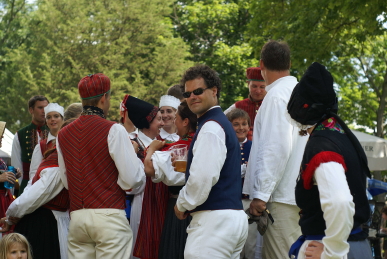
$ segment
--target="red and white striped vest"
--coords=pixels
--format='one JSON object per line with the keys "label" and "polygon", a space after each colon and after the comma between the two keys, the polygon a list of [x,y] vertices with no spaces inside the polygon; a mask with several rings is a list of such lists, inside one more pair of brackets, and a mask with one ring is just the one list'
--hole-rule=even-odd
{"label": "red and white striped vest", "polygon": [[246,98],[246,99],[239,101],[235,103],[235,107],[243,110],[247,112],[250,118],[251,122],[250,130],[247,137],[250,140],[252,140],[253,130],[254,122],[256,114],[262,103],[262,100],[260,101],[255,102],[250,99],[251,98]]}
{"label": "red and white striped vest", "polygon": [[[64,187],[61,192],[54,198],[44,205],[42,206],[44,207],[52,210],[61,211],[67,211],[69,208],[70,203],[69,198],[69,194],[68,192]],[[33,184],[38,180],[40,179],[40,174],[43,169],[53,167],[58,167],[58,155],[56,150],[51,154],[47,157],[47,158],[43,160],[38,169],[33,179],[32,184]]]}
{"label": "red and white striped vest", "polygon": [[70,211],[78,210],[84,208],[108,208],[125,209],[125,193],[117,183],[118,177],[118,171],[114,162],[110,155],[108,147],[108,135],[111,128],[115,123],[102,118],[97,115],[82,115],[76,120],[62,129],[58,135],[58,139],[65,163],[69,190],[70,202]]}

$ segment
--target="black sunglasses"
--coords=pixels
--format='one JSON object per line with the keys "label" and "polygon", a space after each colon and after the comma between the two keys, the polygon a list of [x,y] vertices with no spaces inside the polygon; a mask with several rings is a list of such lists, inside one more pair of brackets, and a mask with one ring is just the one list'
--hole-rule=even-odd
{"label": "black sunglasses", "polygon": [[208,87],[206,88],[198,88],[194,90],[191,92],[184,92],[183,95],[184,98],[189,98],[191,95],[192,92],[194,95],[199,95],[203,94],[204,90],[209,89]]}

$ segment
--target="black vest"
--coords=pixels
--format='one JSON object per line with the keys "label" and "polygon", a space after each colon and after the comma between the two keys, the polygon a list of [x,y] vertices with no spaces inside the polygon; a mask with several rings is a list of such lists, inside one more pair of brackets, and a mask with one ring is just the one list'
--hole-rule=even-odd
{"label": "black vest", "polygon": [[[370,209],[366,195],[366,176],[361,166],[359,156],[346,134],[343,134],[336,131],[328,130],[321,130],[319,131],[314,131],[310,137],[305,149],[301,167],[301,174],[306,168],[311,159],[320,152],[329,151],[337,153],[343,157],[347,170],[345,173],[349,188],[355,205],[354,223],[353,230],[369,220],[370,216]],[[309,190],[304,188],[302,176],[298,178],[296,188],[296,203],[302,210],[302,215],[299,222],[303,235],[324,235],[326,226],[322,211],[319,196],[319,192],[316,184]],[[369,235],[363,232],[349,236],[349,241],[363,240]]]}

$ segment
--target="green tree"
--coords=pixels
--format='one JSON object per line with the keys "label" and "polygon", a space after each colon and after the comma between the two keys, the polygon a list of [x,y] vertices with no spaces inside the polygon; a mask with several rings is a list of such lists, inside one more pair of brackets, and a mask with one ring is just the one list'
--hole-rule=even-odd
{"label": "green tree", "polygon": [[385,30],[383,23],[386,19],[387,2],[378,0],[366,1],[357,0],[353,1],[335,1],[331,0],[323,1],[303,1],[299,0],[293,1],[261,1],[253,2],[251,13],[255,15],[249,26],[250,35],[255,35],[250,42],[255,48],[255,54],[258,58],[262,45],[269,39],[283,39],[290,45],[292,52],[292,74],[300,77],[306,69],[312,62],[316,61],[326,65],[333,75],[338,86],[342,108],[339,112],[346,121],[373,128],[379,137],[384,135],[383,129],[384,125],[386,108],[385,101],[385,77],[386,71],[383,66],[385,62],[385,52],[382,48],[384,42],[382,38]]}
{"label": "green tree", "polygon": [[187,1],[176,1],[174,9],[173,18],[177,35],[181,36],[190,47],[190,51],[192,55],[191,60],[196,63],[206,64],[218,72],[222,80],[223,88],[221,96],[221,105],[223,109],[227,108],[236,101],[247,97],[248,93],[245,72],[247,67],[258,66],[258,62],[252,55],[252,49],[246,40],[245,36],[248,24],[251,19],[249,11],[249,5],[247,0],[237,0],[229,1],[215,0],[201,1],[189,0]]}
{"label": "green tree", "polygon": [[[161,96],[169,86],[179,81],[182,73],[192,64],[186,59],[189,55],[188,46],[179,38],[174,37],[171,19],[167,16],[171,13],[173,1],[154,0],[144,1],[136,0],[128,1],[124,0],[104,1],[85,1],[65,0],[61,1],[47,0],[37,2],[36,11],[32,12],[29,27],[31,31],[30,45],[25,44],[7,54],[8,64],[5,70],[11,82],[6,86],[7,90],[15,89],[14,94],[23,93],[23,106],[29,96],[36,94],[44,94],[53,102],[66,106],[71,103],[80,101],[77,91],[77,85],[80,79],[88,74],[102,72],[111,78],[112,84],[112,105],[109,119],[118,120],[118,104],[127,93],[156,104]],[[12,124],[19,120],[24,124],[28,123],[28,115],[22,114],[12,119]],[[14,106],[9,109],[20,109]]]}

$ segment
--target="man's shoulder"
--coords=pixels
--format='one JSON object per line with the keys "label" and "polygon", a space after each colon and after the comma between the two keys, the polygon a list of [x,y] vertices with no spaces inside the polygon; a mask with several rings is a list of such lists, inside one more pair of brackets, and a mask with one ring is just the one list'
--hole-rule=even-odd
{"label": "man's shoulder", "polygon": [[25,133],[30,129],[34,128],[34,124],[31,123],[26,126],[22,128],[17,131],[18,134]]}

